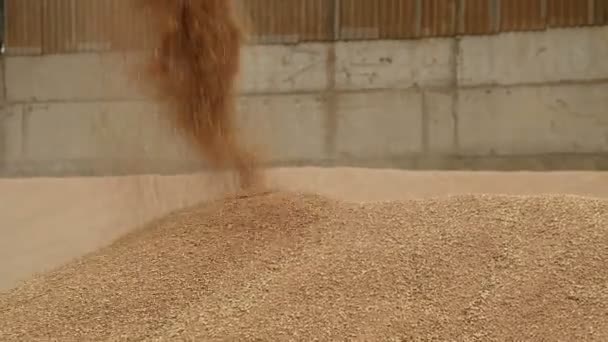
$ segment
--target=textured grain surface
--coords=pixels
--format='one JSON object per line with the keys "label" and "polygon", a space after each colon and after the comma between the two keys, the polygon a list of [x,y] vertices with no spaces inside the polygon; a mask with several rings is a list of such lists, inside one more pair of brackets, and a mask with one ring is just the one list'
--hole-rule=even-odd
{"label": "textured grain surface", "polygon": [[[154,218],[162,217],[171,211],[216,197],[222,188],[215,177],[200,174],[176,176],[135,176],[131,177],[0,179],[0,277],[0,291],[5,291],[35,273],[47,271],[86,253],[107,245],[117,238]],[[266,171],[268,178],[275,187],[297,192],[316,193],[336,199],[363,202],[425,198],[439,196],[477,193],[522,195],[567,194],[608,198],[608,172],[433,172],[347,168],[286,168]]]}
{"label": "textured grain surface", "polygon": [[317,196],[277,192],[209,202],[171,215],[103,249],[0,295],[0,335],[3,341],[43,339],[77,340],[122,339],[128,340],[192,338],[196,340],[270,340],[294,338],[299,340],[356,338],[366,340],[490,340],[545,339],[603,341],[608,338],[608,203],[604,200],[562,195],[527,197],[478,195],[360,204],[341,202]]}

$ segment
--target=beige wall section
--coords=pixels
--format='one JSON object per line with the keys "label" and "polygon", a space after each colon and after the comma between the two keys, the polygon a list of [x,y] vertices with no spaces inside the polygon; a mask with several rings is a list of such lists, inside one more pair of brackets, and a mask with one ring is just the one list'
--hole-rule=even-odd
{"label": "beige wall section", "polygon": [[329,48],[327,44],[312,43],[294,46],[278,45],[252,45],[245,48],[242,54],[242,76],[240,82],[242,91],[247,94],[272,93],[309,92],[320,91],[326,88],[328,80],[326,67]]}
{"label": "beige wall section", "polygon": [[503,155],[563,153],[608,153],[608,83],[602,84],[568,85],[523,87],[511,89],[467,89],[460,92],[458,111],[459,115],[460,151],[465,154],[486,155],[490,154]]}
{"label": "beige wall section", "polygon": [[[608,168],[608,26],[469,37],[395,41],[342,42],[334,44],[266,45],[247,46],[244,50],[239,119],[249,141],[260,147],[271,163],[283,165],[325,165],[330,164],[416,168]],[[200,167],[183,143],[164,125],[159,107],[148,102],[131,80],[138,74],[127,73],[129,64],[138,60],[134,55],[83,53],[32,57],[4,57],[6,97],[0,117],[0,172],[7,175],[123,173],[134,172],[178,172]]]}
{"label": "beige wall section", "polygon": [[238,122],[245,133],[246,141],[251,145],[256,147],[269,162],[280,163],[312,163],[316,161],[329,159],[324,146],[325,124],[324,116],[326,112],[325,103],[321,96],[313,94],[287,94],[279,96],[272,95],[248,96],[241,98],[239,105],[240,113]]}
{"label": "beige wall section", "polygon": [[426,121],[426,139],[423,143],[425,148],[425,152],[437,155],[448,155],[458,153],[456,137],[456,119],[454,115],[455,91],[451,90],[431,90],[424,93],[422,108]]}
{"label": "beige wall section", "polygon": [[17,164],[23,160],[23,138],[22,134],[23,126],[23,115],[24,105],[4,105],[0,114],[0,166],[3,162],[7,166]]}
{"label": "beige wall section", "polygon": [[388,90],[384,91],[370,92],[363,95],[356,93],[338,94],[336,152],[341,159],[363,160],[367,159],[376,160],[387,158],[396,158],[422,153],[422,97],[419,91]]}
{"label": "beige wall section", "polygon": [[434,38],[429,39],[406,41],[376,41],[342,42],[336,44],[336,88],[344,90],[386,89],[401,89],[413,87],[428,87],[449,86],[452,79],[452,67],[453,45],[451,39],[444,39]]}
{"label": "beige wall section", "polygon": [[493,36],[464,37],[460,43],[458,67],[458,83],[462,86],[489,85],[507,85],[530,84],[570,81],[579,81],[603,79],[608,81],[608,27],[592,27],[579,29],[557,29],[544,32],[507,33]]}
{"label": "beige wall section", "polygon": [[56,102],[17,104],[10,106],[3,114],[3,128],[5,133],[4,158],[4,171],[8,173],[45,174],[80,173],[84,174],[105,173],[125,173],[140,170],[147,165],[159,170],[175,172],[175,167],[193,166],[196,162],[191,153],[182,142],[169,128],[155,105],[141,101],[83,101],[81,102]]}

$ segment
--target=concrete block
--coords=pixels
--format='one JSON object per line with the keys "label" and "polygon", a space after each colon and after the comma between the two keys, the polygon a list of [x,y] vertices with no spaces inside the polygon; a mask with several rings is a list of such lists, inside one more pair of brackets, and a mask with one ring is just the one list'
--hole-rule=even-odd
{"label": "concrete block", "polygon": [[470,155],[527,155],[557,153],[608,153],[608,84],[600,85],[581,85],[524,87],[512,89],[497,88],[462,90],[459,95],[458,114],[459,139],[462,153]]}
{"label": "concrete block", "polygon": [[179,140],[175,137],[156,106],[143,102],[89,102],[85,103],[57,103],[26,105],[24,111],[24,151],[27,161],[41,164],[65,161],[134,161],[149,160],[178,161],[185,157]]}
{"label": "concrete block", "polygon": [[[36,56],[20,56],[6,57],[6,71],[8,97],[10,101],[51,101],[141,99],[146,97],[137,81],[144,54],[110,53],[79,53],[71,54]],[[316,44],[286,45],[272,45],[248,46],[243,49],[240,88],[244,93],[277,93],[322,90],[326,88],[328,79],[326,67],[327,53],[327,44]]]}
{"label": "concrete block", "polygon": [[515,84],[604,79],[608,78],[608,26],[570,29],[557,29],[540,32],[505,33],[500,35],[463,37],[461,42],[458,69],[458,80],[460,85],[511,85]]}
{"label": "concrete block", "polygon": [[388,159],[422,152],[422,96],[420,92],[408,91],[384,91],[361,93],[345,93],[337,95],[337,120],[336,153],[340,159]]}
{"label": "concrete block", "polygon": [[402,89],[417,86],[425,87],[430,86],[445,86],[450,84],[453,79],[452,61],[453,51],[453,41],[449,39],[425,39],[412,41],[375,41],[341,42],[336,44],[336,88],[341,89],[372,89],[395,88]]}
{"label": "concrete block", "polygon": [[98,95],[103,99],[107,99],[142,100],[148,98],[149,93],[144,92],[143,86],[149,85],[144,78],[145,58],[146,56],[142,53],[106,53],[100,54],[100,58],[102,74],[101,76],[102,92]]}
{"label": "concrete block", "polygon": [[454,98],[452,91],[428,91],[424,93],[424,112],[427,122],[427,133],[426,152],[433,154],[449,154],[455,152],[455,140],[456,122],[453,114]]}
{"label": "concrete block", "polygon": [[62,101],[85,100],[122,99],[137,98],[141,96],[135,84],[128,78],[135,75],[134,71],[130,70],[128,66],[133,65],[134,57],[118,54],[81,53],[75,54],[35,56],[19,56],[5,57],[7,100],[23,102],[34,101]]}
{"label": "concrete block", "polygon": [[20,160],[23,156],[22,134],[23,126],[23,105],[9,105],[0,109],[0,164],[4,164],[6,165]]}
{"label": "concrete block", "polygon": [[5,74],[5,58],[0,56],[0,103],[4,103],[6,100],[6,95]]}
{"label": "concrete block", "polygon": [[241,91],[245,93],[278,93],[300,91],[312,91],[325,89],[327,85],[327,74],[326,65],[328,44],[308,43],[295,45],[254,45],[246,46],[242,52],[242,70],[240,83]]}
{"label": "concrete block", "polygon": [[320,96],[312,95],[276,95],[274,96],[248,96],[240,98],[240,106],[238,122],[244,133],[246,142],[258,149],[268,162],[282,163],[315,161],[327,159],[324,146],[325,130],[325,104]]}

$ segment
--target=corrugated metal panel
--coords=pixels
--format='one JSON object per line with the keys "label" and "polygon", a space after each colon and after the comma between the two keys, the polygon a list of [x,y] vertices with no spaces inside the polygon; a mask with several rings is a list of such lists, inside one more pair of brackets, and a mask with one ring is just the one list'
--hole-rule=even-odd
{"label": "corrugated metal panel", "polygon": [[495,0],[460,0],[460,13],[458,34],[485,34],[492,33],[497,31],[497,21],[495,9],[496,4]]}
{"label": "corrugated metal panel", "polygon": [[41,0],[5,0],[6,11],[5,16],[6,29],[5,34],[5,38],[6,54],[19,55],[42,54],[42,29],[41,25],[42,19],[42,4]]}
{"label": "corrugated metal panel", "polygon": [[112,23],[112,16],[110,12],[113,2],[106,0],[80,0],[76,3],[75,18],[76,42],[75,51],[87,51],[106,50],[110,48],[108,38],[110,26]]}
{"label": "corrugated metal panel", "polygon": [[298,11],[298,0],[250,0],[245,4],[247,13],[251,20],[251,33],[255,40],[259,42],[294,42],[298,41],[298,18],[301,14]]}
{"label": "corrugated metal panel", "polygon": [[547,0],[547,23],[549,27],[566,27],[581,26],[590,24],[589,6],[591,2],[587,0]]}
{"label": "corrugated metal panel", "polygon": [[250,0],[234,0],[235,8],[237,12],[237,16],[240,22],[240,25],[246,35],[248,39],[255,39],[256,31],[252,16],[254,11],[254,6],[252,5]]}
{"label": "corrugated metal panel", "polygon": [[420,5],[418,0],[375,0],[376,4],[379,8],[379,18],[378,22],[379,28],[379,38],[384,39],[393,39],[412,38],[418,36],[419,26],[419,17]]}
{"label": "corrugated metal panel", "polygon": [[42,27],[43,33],[43,50],[44,54],[62,53],[74,51],[77,45],[76,41],[77,37],[75,21],[76,11],[76,0],[43,0],[43,23]]}
{"label": "corrugated metal panel", "polygon": [[154,38],[152,35],[153,30],[151,25],[153,25],[150,17],[146,14],[147,8],[138,6],[132,0],[128,1],[122,0],[104,0],[111,1],[111,6],[108,7],[108,16],[112,18],[110,24],[108,24],[109,29],[105,31],[109,36],[109,40],[113,48],[130,49],[139,49],[151,46],[153,45],[152,39]]}
{"label": "corrugated metal panel", "polygon": [[99,51],[122,48],[139,48],[144,47],[149,39],[147,34],[148,30],[146,26],[146,16],[141,13],[134,13],[135,8],[133,1],[123,0],[78,0],[76,4],[75,26],[76,34],[76,42],[75,51]]}
{"label": "corrugated metal panel", "polygon": [[322,0],[301,0],[298,12],[299,16],[299,35],[300,41],[324,41],[333,39],[334,23],[334,1]]}
{"label": "corrugated metal panel", "polygon": [[594,24],[599,25],[603,25],[608,24],[608,0],[595,0],[594,7]]}
{"label": "corrugated metal panel", "polygon": [[[119,4],[115,5],[115,8],[121,7],[121,12],[126,14],[129,17],[125,19],[123,24],[116,26],[121,31],[125,31],[121,27],[131,27],[132,31],[129,37],[130,39],[128,46],[130,47],[139,49],[153,46],[157,46],[157,42],[155,42],[156,36],[154,33],[153,22],[150,16],[141,13],[142,9],[137,7],[132,4],[127,4],[118,0],[113,0],[116,2],[122,4],[122,8]],[[136,17],[136,21],[133,21],[132,17]],[[134,15],[133,11],[138,11]]]}
{"label": "corrugated metal panel", "polygon": [[379,7],[375,1],[365,0],[341,0],[340,13],[340,30],[339,37],[344,40],[363,39],[376,39],[380,37],[379,22]]}
{"label": "corrugated metal panel", "polygon": [[252,15],[256,8],[255,7],[257,3],[254,3],[250,0],[233,0],[234,6],[237,12],[237,16],[240,22],[241,27],[243,28],[247,36],[251,36],[255,35],[255,26],[253,23],[253,19]]}
{"label": "corrugated metal panel", "polygon": [[146,16],[141,13],[134,13],[135,8],[133,0],[42,0],[43,16],[43,47],[44,53],[65,53],[89,51],[103,51],[111,49],[137,49],[149,46],[152,38],[148,31],[150,23]]}
{"label": "corrugated metal panel", "polygon": [[141,45],[142,41],[140,23],[144,16],[140,13],[134,14],[130,1],[120,0],[105,0],[107,3],[104,13],[105,20],[102,35],[105,36],[101,40],[106,42],[114,49],[122,49],[134,47],[134,44]]}
{"label": "corrugated metal panel", "polygon": [[[538,30],[547,27],[562,27],[608,24],[608,0],[235,0],[249,20],[253,41],[278,43],[340,39],[401,39],[419,37],[446,36],[456,34],[486,34],[501,31],[515,31]],[[132,6],[136,0],[6,0],[6,46],[8,54],[25,54],[58,53],[126,48],[142,48],[151,44],[150,24],[140,12],[134,15]]]}
{"label": "corrugated metal panel", "polygon": [[333,14],[334,0],[234,0],[235,6],[239,13],[239,17],[250,39],[256,42],[276,43],[287,42],[332,40],[334,20]]}
{"label": "corrugated metal panel", "polygon": [[420,34],[422,36],[446,36],[453,35],[456,31],[456,18],[457,0],[419,0],[421,4],[421,10],[422,12]]}
{"label": "corrugated metal panel", "polygon": [[500,12],[501,16],[500,20],[501,26],[500,24],[501,31],[516,31],[537,30],[544,29],[546,26],[543,0],[502,0],[500,6]]}

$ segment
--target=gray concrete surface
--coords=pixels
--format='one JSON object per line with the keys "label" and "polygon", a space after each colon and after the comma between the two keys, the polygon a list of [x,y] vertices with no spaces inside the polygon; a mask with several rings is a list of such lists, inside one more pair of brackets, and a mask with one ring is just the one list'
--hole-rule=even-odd
{"label": "gray concrete surface", "polygon": [[[330,44],[266,45],[247,46],[244,51],[240,121],[249,139],[265,151],[270,165],[345,165],[379,167],[460,169],[608,169],[608,27],[592,27],[465,37],[424,39],[412,41],[365,41]],[[200,167],[175,136],[164,132],[161,108],[150,103],[131,81],[138,76],[127,67],[138,61],[138,57],[118,54],[81,53],[65,55],[4,57],[6,98],[0,112],[0,174],[7,176],[38,175],[119,174],[131,172],[182,172]]]}
{"label": "gray concrete surface", "polygon": [[506,33],[494,36],[464,37],[460,42],[458,70],[458,83],[463,86],[494,85],[508,85],[558,83],[568,81],[583,81],[604,80],[608,79],[608,27],[594,27],[582,29],[556,29],[540,33]]}

